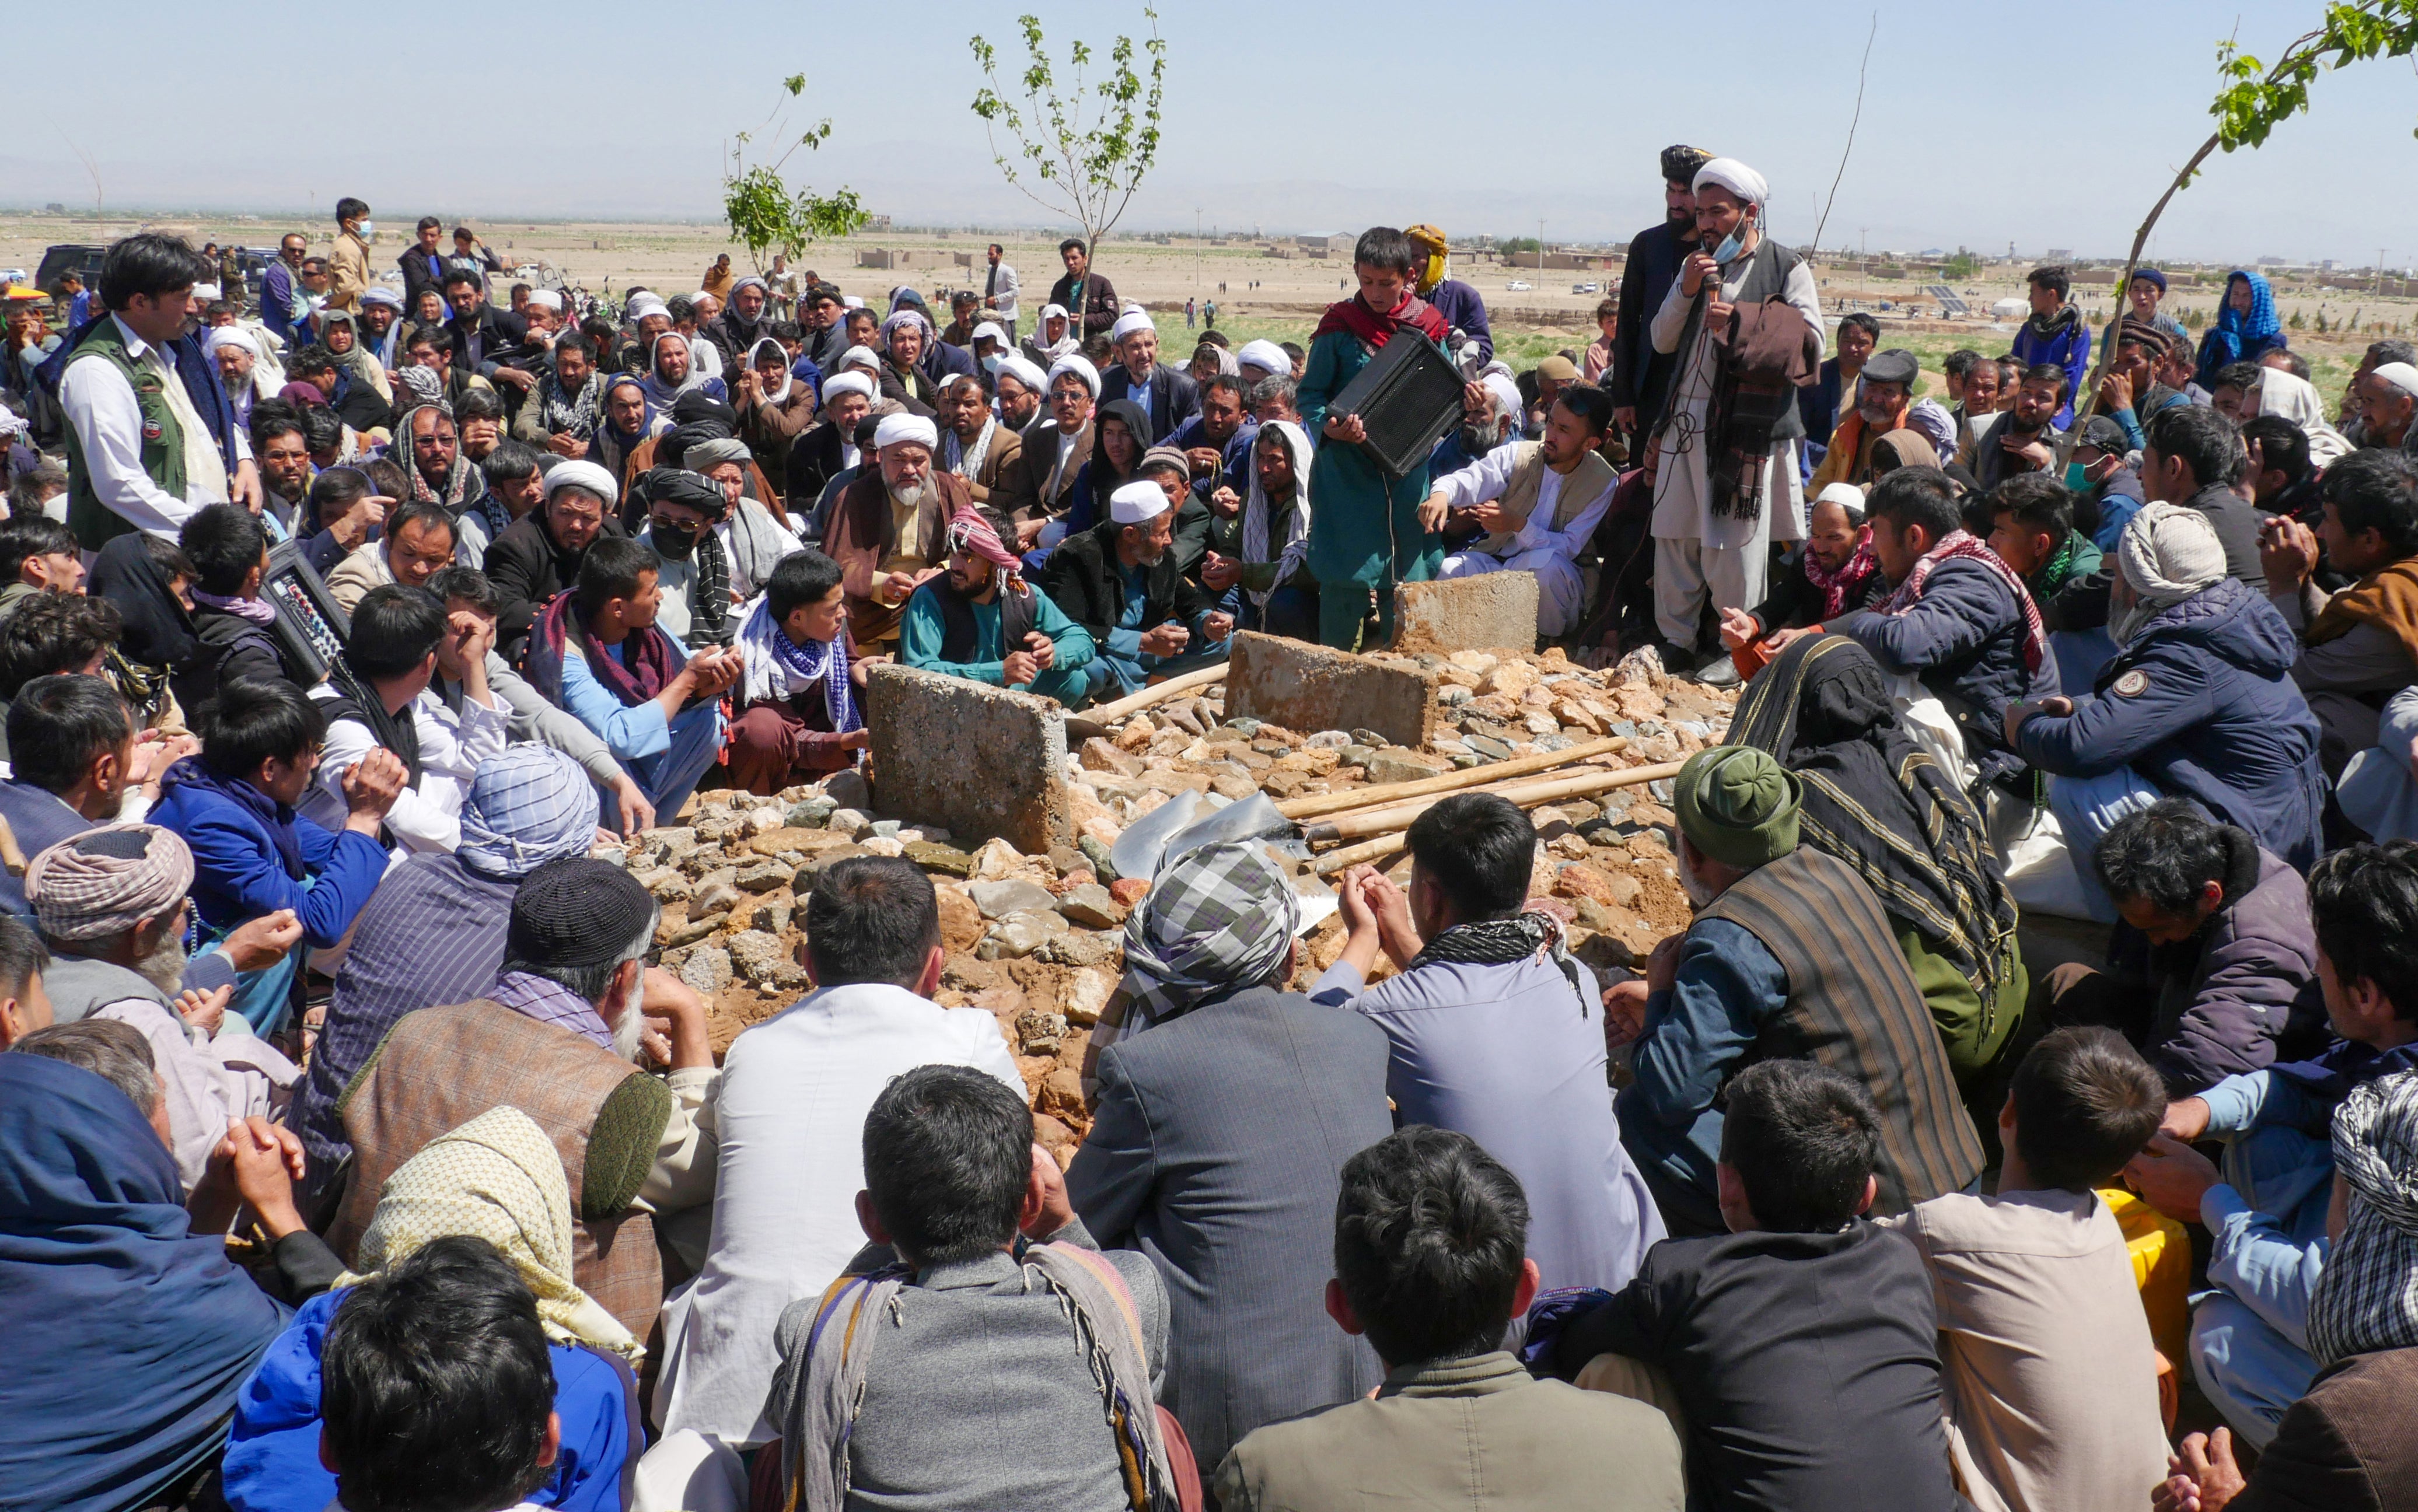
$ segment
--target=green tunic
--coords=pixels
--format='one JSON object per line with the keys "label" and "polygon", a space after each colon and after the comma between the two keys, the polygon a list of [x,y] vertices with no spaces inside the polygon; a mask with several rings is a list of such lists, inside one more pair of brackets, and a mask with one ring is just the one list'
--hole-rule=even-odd
{"label": "green tunic", "polygon": [[[1393,586],[1431,578],[1443,556],[1441,537],[1421,527],[1416,512],[1430,493],[1430,473],[1425,462],[1393,483],[1358,447],[1328,438],[1320,441],[1311,469],[1309,495],[1316,502],[1309,528],[1307,561],[1321,585],[1321,641],[1346,650],[1359,650],[1361,627],[1373,592],[1379,616],[1381,640],[1390,640],[1394,623]],[[1313,341],[1297,394],[1304,426],[1312,437],[1322,437],[1330,401],[1354,378],[1372,354],[1348,332],[1333,332]]]}

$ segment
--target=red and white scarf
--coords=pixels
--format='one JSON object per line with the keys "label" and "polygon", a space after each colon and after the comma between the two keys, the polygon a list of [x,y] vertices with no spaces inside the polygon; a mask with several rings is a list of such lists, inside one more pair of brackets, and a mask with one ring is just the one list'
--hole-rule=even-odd
{"label": "red and white scarf", "polygon": [[2028,672],[2037,672],[2046,653],[2045,632],[2041,615],[2022,579],[1978,538],[1960,528],[1946,535],[1918,560],[1905,580],[1876,607],[1876,612],[1892,615],[1904,613],[1923,598],[1928,576],[1943,561],[1959,558],[1974,560],[1987,567],[2012,590],[2021,606],[2027,622],[2023,652]]}

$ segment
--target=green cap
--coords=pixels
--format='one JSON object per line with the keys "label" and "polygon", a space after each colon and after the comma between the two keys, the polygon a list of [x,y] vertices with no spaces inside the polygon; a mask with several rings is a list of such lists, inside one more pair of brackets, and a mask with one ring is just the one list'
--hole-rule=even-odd
{"label": "green cap", "polygon": [[1676,782],[1676,815],[1683,833],[1698,851],[1729,866],[1752,870],[1788,854],[1798,848],[1802,791],[1798,779],[1764,750],[1751,746],[1725,745],[1707,748],[1689,759]]}

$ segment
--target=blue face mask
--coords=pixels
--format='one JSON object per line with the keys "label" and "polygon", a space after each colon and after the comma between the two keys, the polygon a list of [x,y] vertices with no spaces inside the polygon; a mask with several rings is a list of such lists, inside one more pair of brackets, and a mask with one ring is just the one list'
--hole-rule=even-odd
{"label": "blue face mask", "polygon": [[2068,462],[2064,471],[2064,485],[2069,492],[2078,494],[2084,492],[2090,486],[2086,466],[2077,462]]}
{"label": "blue face mask", "polygon": [[1717,263],[1726,266],[1740,254],[1743,248],[1743,233],[1752,225],[1752,219],[1742,217],[1736,228],[1715,250],[1712,255]]}

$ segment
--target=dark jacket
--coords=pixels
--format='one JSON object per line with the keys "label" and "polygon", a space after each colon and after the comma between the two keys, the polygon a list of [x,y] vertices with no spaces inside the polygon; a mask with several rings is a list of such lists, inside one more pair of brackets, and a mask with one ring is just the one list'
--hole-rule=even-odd
{"label": "dark jacket", "polygon": [[1458,328],[1479,344],[1482,360],[1492,360],[1494,355],[1489,317],[1482,297],[1474,286],[1461,280],[1446,278],[1423,298],[1446,320],[1448,328]]}
{"label": "dark jacket", "polygon": [[172,676],[171,686],[181,708],[191,711],[216,695],[222,684],[238,680],[305,682],[284,664],[282,649],[273,631],[228,612],[197,604],[191,616],[198,651],[191,663]]}
{"label": "dark jacket", "polygon": [[[2009,465],[2010,454],[2001,442],[2013,425],[2013,411],[2000,413],[1976,439],[1971,471],[1983,492],[1991,490],[2009,478],[2019,475],[2020,470]],[[2056,451],[2065,434],[2053,423],[2037,434],[2036,439]]]}
{"label": "dark jacket", "polygon": [[[1083,532],[1068,536],[1052,553],[1042,573],[1042,586],[1067,617],[1082,626],[1103,649],[1125,612],[1125,586],[1118,560],[1117,542],[1121,526],[1109,519]],[[1171,547],[1155,565],[1145,569],[1145,608],[1140,627],[1145,630],[1173,619],[1188,627],[1216,606],[1212,598],[1183,574]]]}
{"label": "dark jacket", "polygon": [[2328,1023],[2315,972],[2316,945],[2305,884],[2298,872],[2260,847],[2249,832],[2228,825],[2222,832],[2229,855],[2224,903],[2189,939],[2155,946],[2128,926],[2119,926],[2110,957],[2120,971],[2135,965],[2146,974],[2152,1016],[2143,1052],[2165,1078],[2173,1100],[2194,1095],[2227,1077],[2317,1056],[2328,1043]]}
{"label": "dark jacket", "polygon": [[[1393,1132],[1385,1092],[1389,1049],[1385,1034],[1364,1016],[1293,994],[1260,987],[1213,1001],[1111,1045],[1099,1058],[1095,1123],[1067,1173],[1068,1192],[1083,1223],[1109,1247],[1140,1249],[1156,1266],[1170,1297],[1171,1370],[1159,1400],[1181,1419],[1197,1459],[1206,1466],[1259,1426],[1365,1396],[1384,1376],[1373,1351],[1333,1327],[1315,1287],[1299,1283],[1330,1268],[1340,1167],[1354,1154]],[[1317,1119],[1288,1118],[1287,1108],[1320,1107]]]}
{"label": "dark jacket", "polygon": [[2410,1432],[2410,1403],[2418,1397],[2418,1348],[2357,1354],[2320,1372],[2304,1396],[2288,1409],[2230,1512],[2418,1512],[2418,1436]]}
{"label": "dark jacket", "polygon": [[1839,359],[1834,357],[1820,363],[1817,381],[1797,391],[1798,416],[1804,428],[1805,466],[1810,470],[1819,466],[1827,456],[1829,439],[1835,432],[1841,406],[1845,401],[1844,381]]}
{"label": "dark jacket", "polygon": [[1678,276],[1685,255],[1696,244],[1680,242],[1667,221],[1639,234],[1630,244],[1619,288],[1619,313],[1607,388],[1616,406],[1635,405],[1639,412],[1639,435],[1650,435],[1657,424],[1677,356],[1655,353],[1647,327]]}
{"label": "dark jacket", "polygon": [[951,375],[977,376],[977,365],[969,348],[935,339],[918,359],[918,368],[935,387]]}
{"label": "dark jacket", "polygon": [[396,265],[404,279],[404,310],[417,311],[420,292],[424,289],[434,289],[442,294],[442,278],[450,264],[450,254],[443,247],[434,253],[422,252],[416,241],[397,255]]}
{"label": "dark jacket", "polygon": [[[505,351],[523,345],[527,339],[527,321],[508,310],[482,303],[472,320],[466,322],[457,315],[448,320],[453,349],[452,369],[457,374],[474,373],[492,380]],[[474,331],[480,337],[480,360],[474,365],[470,359],[470,335]]]}
{"label": "dark jacket", "polygon": [[1975,560],[1950,558],[1931,572],[1922,598],[1902,614],[1854,613],[1828,627],[1859,641],[1890,674],[1910,674],[1943,701],[1966,737],[1967,751],[1987,779],[2009,777],[2021,765],[2007,749],[2003,732],[2004,711],[2012,703],[2058,693],[2055,659],[2044,654],[2037,670],[2027,669],[2023,653],[2028,621],[2017,593],[1998,573]]}
{"label": "dark jacket", "polygon": [[819,499],[824,488],[845,468],[843,447],[845,439],[836,424],[822,420],[801,432],[789,446],[786,466],[788,496],[794,511],[803,513]]}
{"label": "dark jacket", "polygon": [[1096,334],[1105,334],[1112,328],[1122,310],[1122,302],[1112,285],[1094,268],[1087,278],[1082,309],[1076,310],[1070,302],[1075,281],[1071,275],[1062,275],[1052,285],[1047,301],[1067,309],[1074,323],[1079,340],[1086,340]]}
{"label": "dark jacket", "polygon": [[1647,1253],[1643,1271],[1618,1295],[1565,1326],[1548,1356],[1553,1375],[1571,1380],[1595,1355],[1610,1352],[1658,1367],[1669,1376],[1684,1419],[1691,1504],[1740,1512],[1942,1512],[1963,1505],[1953,1487],[1943,1422],[1933,1285],[1920,1254],[1905,1238],[1857,1219],[1836,1234],[1760,1231],[1663,1241]]}
{"label": "dark jacket", "polygon": [[2033,765],[2051,773],[2091,777],[2127,766],[2168,794],[2191,800],[2216,820],[2250,831],[2261,847],[2303,871],[2319,857],[2325,784],[2319,759],[2319,725],[2289,674],[2300,649],[2290,627],[2259,592],[2229,578],[2151,617],[2099,674],[2092,700],[2069,716],[2033,715],[2019,730],[2022,754]]}
{"label": "dark jacket", "polygon": [[[1144,405],[1151,421],[1150,445],[1157,445],[1168,438],[1199,411],[1199,389],[1189,375],[1162,361],[1155,363],[1147,389],[1150,397]],[[1104,372],[1101,397],[1102,405],[1134,396],[1132,376],[1121,363]]]}
{"label": "dark jacket", "polygon": [[[498,618],[498,650],[508,662],[517,665],[536,613],[558,593],[574,584],[586,550],[571,551],[556,542],[545,524],[545,510],[540,507],[516,521],[486,547],[483,570],[504,603]],[[608,511],[602,533],[619,536],[627,533]]]}
{"label": "dark jacket", "polygon": [[[1806,548],[1801,542],[1787,553],[1772,570],[1768,598],[1751,612],[1757,622],[1759,637],[1779,629],[1809,626],[1821,620],[1826,597],[1812,582],[1804,571]],[[1849,614],[1869,607],[1887,595],[1890,587],[1877,569],[1869,573],[1859,591],[1851,589],[1841,613]]]}

